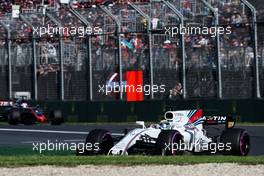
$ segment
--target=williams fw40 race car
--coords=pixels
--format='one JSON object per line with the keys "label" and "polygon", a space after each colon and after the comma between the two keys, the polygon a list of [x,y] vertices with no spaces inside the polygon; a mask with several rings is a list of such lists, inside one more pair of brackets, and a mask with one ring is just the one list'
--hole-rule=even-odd
{"label": "williams fw40 race car", "polygon": [[63,123],[64,119],[61,111],[59,110],[54,110],[48,113],[44,113],[44,111],[37,105],[38,106],[33,106],[29,105],[27,101],[22,99],[18,99],[20,100],[14,100],[0,101],[0,120],[3,121],[7,121],[10,125],[14,125],[21,124],[30,125],[38,123],[51,123],[51,125],[59,125]]}
{"label": "williams fw40 race car", "polygon": [[151,124],[148,128],[143,121],[137,121],[137,125],[141,125],[141,128],[137,128],[130,130],[125,130],[126,132],[124,136],[114,137],[109,131],[101,129],[95,129],[89,133],[86,139],[86,148],[82,151],[77,149],[77,155],[95,155],[99,154],[112,155],[127,155],[134,154],[157,155],[179,155],[188,152],[195,154],[214,154],[237,155],[244,156],[248,154],[250,149],[250,136],[246,130],[238,128],[234,128],[235,122],[232,117],[226,116],[203,116],[202,108],[193,110],[169,111],[165,113],[164,118],[159,124]]}

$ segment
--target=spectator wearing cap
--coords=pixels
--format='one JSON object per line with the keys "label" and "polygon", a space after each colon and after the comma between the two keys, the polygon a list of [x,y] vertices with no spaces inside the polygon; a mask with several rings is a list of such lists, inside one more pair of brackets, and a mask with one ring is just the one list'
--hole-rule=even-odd
{"label": "spectator wearing cap", "polygon": [[163,43],[161,57],[162,55],[162,64],[160,64],[164,66],[162,67],[168,68],[169,66],[170,58],[173,47],[170,40],[165,40]]}

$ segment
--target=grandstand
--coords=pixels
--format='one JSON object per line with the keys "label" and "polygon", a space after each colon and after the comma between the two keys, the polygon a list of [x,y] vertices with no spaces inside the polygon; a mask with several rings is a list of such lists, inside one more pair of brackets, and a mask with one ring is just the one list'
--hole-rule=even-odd
{"label": "grandstand", "polygon": [[[112,74],[118,73],[120,83],[125,79],[123,74],[130,70],[141,70],[143,74],[143,84],[157,85],[162,84],[166,85],[166,93],[153,93],[149,95],[144,95],[144,100],[168,98],[169,91],[178,83],[182,83],[183,93],[179,98],[261,98],[264,94],[264,11],[263,3],[259,0],[122,0],[90,0],[74,0],[67,4],[63,4],[56,0],[45,1],[39,0],[0,0],[0,98],[12,98],[15,92],[30,92],[33,99],[40,100],[110,100],[125,99],[125,94],[107,96],[98,92],[98,85],[106,84]],[[178,34],[173,36],[165,34],[165,28],[182,26],[193,27],[230,27],[231,34],[218,35],[212,38],[210,34]],[[62,34],[45,34],[41,36],[33,31],[42,27],[62,27],[64,30]],[[80,36],[76,33],[68,32],[71,27],[77,28],[89,28],[93,29],[91,34]],[[12,17],[12,5],[20,5],[20,10],[19,18]],[[95,28],[101,29],[99,33],[94,32]],[[257,15],[255,21],[254,14],[255,7]]]}

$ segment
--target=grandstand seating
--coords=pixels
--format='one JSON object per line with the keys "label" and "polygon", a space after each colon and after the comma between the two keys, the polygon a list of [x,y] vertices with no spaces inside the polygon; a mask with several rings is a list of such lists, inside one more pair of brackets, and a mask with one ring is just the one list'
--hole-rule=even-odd
{"label": "grandstand seating", "polygon": [[[168,92],[177,82],[181,82],[182,52],[180,35],[172,37],[164,34],[164,26],[180,26],[180,20],[176,13],[162,1],[156,0],[135,0],[103,1],[75,0],[69,5],[60,4],[55,0],[46,1],[44,7],[41,0],[30,0],[22,1],[0,0],[0,59],[0,74],[1,78],[0,97],[7,97],[7,35],[5,26],[11,31],[11,38],[12,81],[13,91],[27,91],[32,92],[32,35],[33,29],[27,22],[34,27],[57,27],[57,23],[68,30],[72,27],[78,28],[87,26],[86,22],[93,27],[102,28],[101,34],[91,35],[91,58],[94,98],[99,100],[104,99],[110,100],[117,98],[102,95],[98,93],[98,84],[105,84],[109,75],[117,70],[118,64],[118,49],[117,26],[114,20],[105,11],[102,6],[111,12],[121,23],[121,51],[123,71],[141,69],[144,73],[144,83],[150,83],[150,72],[149,55],[151,50],[153,61],[153,68],[154,84],[164,83]],[[36,40],[36,54],[38,69],[38,99],[59,99],[60,86],[60,60],[60,47],[63,47],[64,69],[64,80],[65,100],[87,100],[89,85],[88,40],[84,37],[80,37],[75,34],[68,33],[61,36],[46,34],[42,36],[34,36]],[[220,26],[231,26],[232,34],[220,36],[220,52],[223,87],[223,96],[229,98],[248,98],[254,96],[254,63],[252,23],[252,18],[249,12],[239,0],[207,0],[213,7],[218,9],[220,17]],[[185,35],[187,97],[217,97],[216,54],[216,38],[206,35]],[[210,27],[215,26],[213,12],[200,0],[168,0],[183,15],[186,26],[195,26]],[[264,96],[264,64],[262,60],[264,56],[264,15],[258,15],[258,36],[260,67],[261,92]],[[11,4],[21,5],[21,15],[25,20],[21,18],[12,18],[11,11]],[[260,14],[264,14],[264,10],[258,6],[263,2],[256,0],[251,0]],[[148,33],[148,25],[144,15],[148,16],[151,20],[151,34]],[[166,98],[166,95],[156,94],[155,98],[159,99]],[[63,41],[63,46],[60,46],[60,37]],[[78,16],[84,19],[79,21]],[[48,15],[44,14],[45,10]]]}

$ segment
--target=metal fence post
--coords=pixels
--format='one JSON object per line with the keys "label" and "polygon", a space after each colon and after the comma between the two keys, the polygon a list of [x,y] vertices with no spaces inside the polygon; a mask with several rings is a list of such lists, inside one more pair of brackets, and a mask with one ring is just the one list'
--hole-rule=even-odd
{"label": "metal fence post", "polygon": [[37,100],[38,98],[38,88],[37,73],[37,65],[36,50],[36,39],[34,34],[33,33],[32,40],[32,46],[33,62],[33,71],[34,87],[34,99]]}
{"label": "metal fence post", "polygon": [[129,5],[133,8],[142,16],[147,20],[148,24],[148,29],[147,34],[148,32],[149,46],[149,56],[150,72],[150,82],[151,90],[150,88],[151,95],[151,99],[154,99],[154,93],[152,89],[153,88],[154,80],[153,64],[153,60],[152,43],[152,34],[151,29],[152,31],[152,25],[151,18],[146,14],[132,2],[128,0]]}
{"label": "metal fence post", "polygon": [[61,37],[63,36],[60,36],[59,43],[59,49],[60,65],[60,99],[63,100],[64,100],[64,67],[63,63],[64,65],[63,49],[64,45],[63,44],[62,38]]}
{"label": "metal fence post", "polygon": [[11,43],[12,45],[11,38],[10,30],[1,20],[0,23],[5,29],[7,34],[7,38],[6,39],[7,43],[6,48],[7,46],[8,62],[8,96],[11,100],[13,96],[12,93],[12,63],[11,59],[12,61],[11,54]]}
{"label": "metal fence post", "polygon": [[[217,31],[216,38],[216,45],[217,49],[216,53],[217,61],[217,68],[218,84],[218,98],[220,98],[220,100],[223,96],[222,89],[222,77],[221,66],[220,51],[220,37],[218,32]],[[215,26],[218,27],[219,25],[219,16],[217,11],[215,14],[216,21],[214,22],[216,23]]]}
{"label": "metal fence post", "polygon": [[[181,35],[182,55],[182,76],[183,92],[183,99],[186,99],[187,95],[186,80],[186,59],[185,44],[185,39],[184,35]],[[184,19],[185,18],[181,17],[181,24],[184,25]]]}
{"label": "metal fence post", "polygon": [[[87,53],[88,57],[87,64],[89,71],[86,73],[88,73],[89,83],[89,93],[88,97],[91,102],[93,99],[93,87],[92,70],[92,59],[91,42],[91,35],[87,35]],[[68,7],[70,12],[76,16],[86,27],[90,27],[92,26],[84,17],[71,7],[70,6]]]}
{"label": "metal fence post", "polygon": [[120,93],[119,96],[120,100],[123,100],[123,90],[122,86],[123,82],[122,73],[123,75],[122,70],[122,62],[121,43],[121,39],[120,35],[121,31],[121,25],[120,20],[113,15],[106,7],[100,6],[102,10],[114,20],[117,26],[116,34],[118,39],[117,43],[118,49],[118,63],[119,67],[118,71],[119,77]]}
{"label": "metal fence post", "polygon": [[12,63],[11,59],[12,61],[11,54],[11,39],[10,30],[8,30],[7,42],[8,52],[8,82],[9,96],[10,100],[13,96],[12,93]]}
{"label": "metal fence post", "polygon": [[[183,99],[186,99],[187,95],[186,86],[186,58],[185,45],[185,41],[184,34],[181,34],[181,40],[182,56],[182,77],[183,93]],[[168,7],[180,18],[181,22],[180,26],[181,25],[184,26],[184,17],[181,13],[181,12],[177,10],[178,9],[174,7],[174,5],[167,1],[163,0],[162,0],[165,4]]]}
{"label": "metal fence post", "polygon": [[256,98],[261,98],[260,89],[260,85],[259,68],[258,51],[258,45],[257,28],[257,23],[256,12],[256,8],[246,0],[241,0],[241,2],[245,4],[250,10],[253,16],[253,19],[252,23],[253,27],[254,43],[254,60],[255,70],[254,68],[255,74],[255,94]]}
{"label": "metal fence post", "polygon": [[[64,65],[63,49],[63,41],[62,37],[63,37],[61,33],[59,36],[59,51],[60,67],[60,92],[59,90],[60,94],[60,100],[64,100],[64,67],[63,63]],[[51,15],[47,13],[47,17],[52,21],[60,28],[63,26]]]}
{"label": "metal fence post", "polygon": [[93,99],[93,86],[92,71],[92,57],[91,42],[91,38],[90,34],[87,38],[88,42],[87,40],[88,60],[88,64],[87,64],[89,68],[88,76],[89,78],[89,100],[92,101]]}
{"label": "metal fence post", "polygon": [[[32,59],[33,67],[33,92],[34,100],[37,100],[38,98],[38,92],[37,75],[37,63],[36,46],[36,37],[34,32],[32,29],[32,53],[33,61]],[[28,25],[33,29],[35,27],[22,15],[20,15],[20,18]]]}
{"label": "metal fence post", "polygon": [[[216,52],[217,64],[217,68],[218,84],[218,98],[223,98],[223,94],[222,77],[221,63],[220,54],[220,37],[218,32],[217,31],[216,38]],[[215,22],[215,26],[218,27],[219,25],[219,19],[218,12],[216,12],[215,15],[216,20]]]}
{"label": "metal fence post", "polygon": [[[217,49],[216,51],[217,65],[218,87],[218,98],[222,99],[221,98],[223,97],[222,92],[222,74],[221,67],[220,50],[220,41],[219,34],[217,31],[216,36],[216,49]],[[219,26],[219,17],[218,10],[213,7],[207,2],[204,0],[201,1],[206,5],[204,6],[206,6],[213,12],[215,19],[215,27],[218,28]]]}

